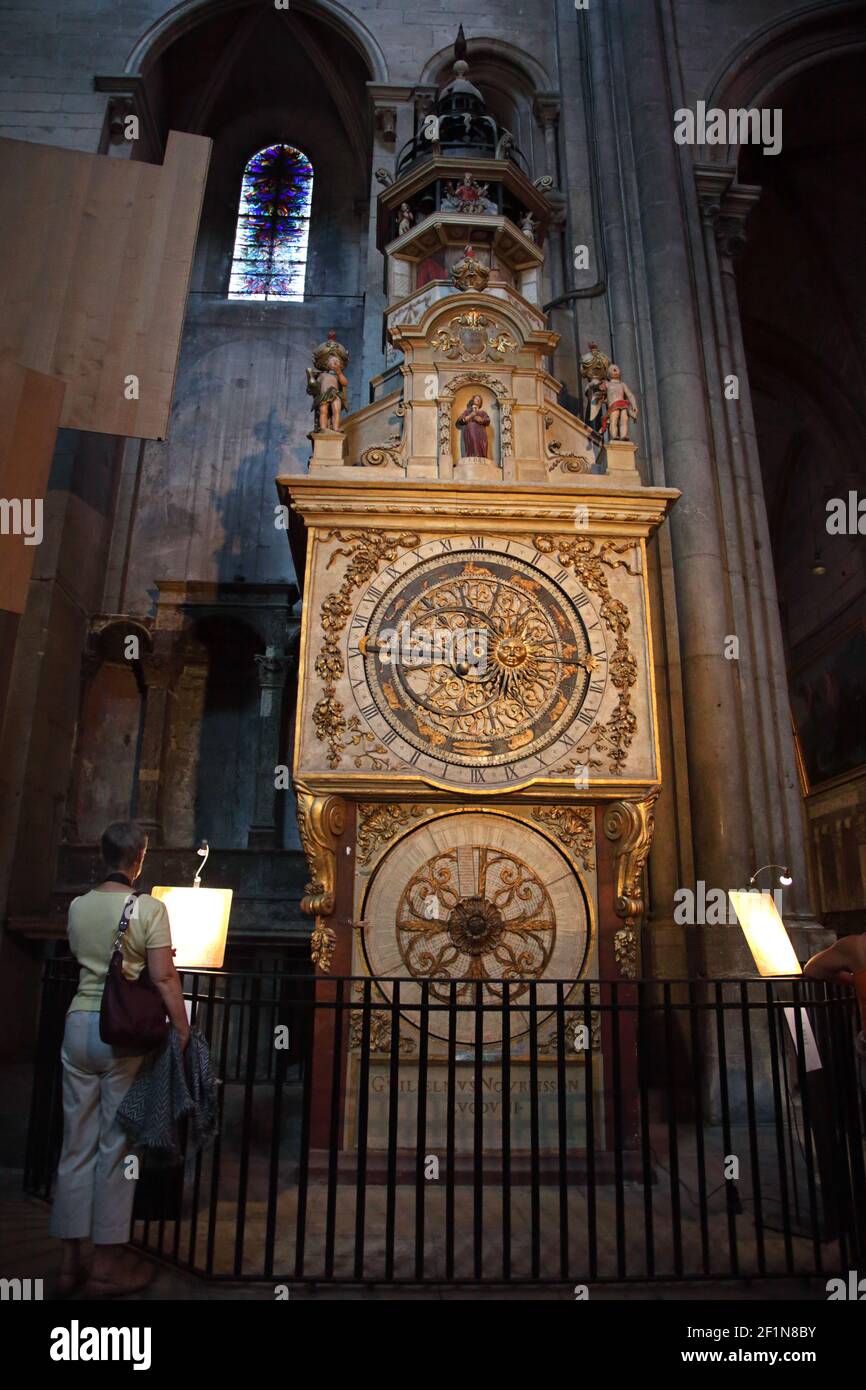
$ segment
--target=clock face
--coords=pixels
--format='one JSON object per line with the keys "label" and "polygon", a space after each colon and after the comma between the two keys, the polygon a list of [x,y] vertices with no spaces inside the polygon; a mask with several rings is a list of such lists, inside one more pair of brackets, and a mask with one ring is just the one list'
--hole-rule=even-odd
{"label": "clock face", "polygon": [[[472,1002],[479,992],[492,1007],[483,1020],[485,1041],[501,1038],[503,987],[507,981],[512,1038],[528,1028],[529,980],[537,981],[536,1005],[548,1007],[556,993],[544,980],[576,980],[584,967],[590,942],[590,916],[585,891],[571,865],[546,837],[524,823],[494,812],[457,812],[419,826],[395,844],[374,872],[363,905],[363,948],[367,967],[389,997],[394,993],[388,977],[402,978],[401,999],[407,1006],[420,1000],[419,982],[427,980],[431,1003]],[[473,1013],[459,1011],[453,1024],[460,1042],[472,1043],[475,1025]],[[431,1036],[448,1037],[449,1015],[441,1010],[430,1017]],[[409,1010],[406,1017],[417,1022],[417,1011]]]}
{"label": "clock face", "polygon": [[433,540],[401,556],[370,584],[353,615],[349,643],[349,676],[362,715],[381,740],[408,763],[438,780],[493,787],[541,776],[567,755],[598,713],[607,681],[607,656],[602,625],[590,596],[555,559],[517,541],[475,538]]}

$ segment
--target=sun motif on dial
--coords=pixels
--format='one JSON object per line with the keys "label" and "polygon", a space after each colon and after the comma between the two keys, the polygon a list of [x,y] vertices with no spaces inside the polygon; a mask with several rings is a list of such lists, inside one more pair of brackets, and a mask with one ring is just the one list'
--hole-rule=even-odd
{"label": "sun motif on dial", "polygon": [[584,703],[598,663],[575,599],[542,569],[514,556],[490,551],[468,550],[426,558],[403,574],[379,599],[363,639],[364,675],[379,715],[411,747],[433,753],[444,762],[466,766],[510,764],[550,745],[571,725]]}

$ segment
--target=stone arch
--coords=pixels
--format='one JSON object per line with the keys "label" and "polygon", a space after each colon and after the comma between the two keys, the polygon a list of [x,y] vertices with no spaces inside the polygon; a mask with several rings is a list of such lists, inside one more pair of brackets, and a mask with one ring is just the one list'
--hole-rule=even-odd
{"label": "stone arch", "polygon": [[[862,0],[847,0],[837,5],[811,5],[793,16],[770,22],[751,32],[724,58],[707,84],[705,98],[707,106],[724,109],[760,107],[773,92],[789,79],[846,52],[866,49],[866,3]],[[738,155],[737,146],[709,146],[701,148],[700,159],[736,168]]]}
{"label": "stone arch", "polygon": [[[208,19],[235,9],[245,8],[239,0],[183,0],[180,4],[160,16],[138,39],[129,54],[124,69],[124,73],[145,75],[152,65],[176,39]],[[334,0],[292,0],[292,10],[318,19],[338,32],[351,43],[367,65],[372,81],[385,84],[390,80],[388,65],[383,50],[368,28],[358,18],[349,7]]]}
{"label": "stone arch", "polygon": [[[467,58],[470,65],[470,74],[486,60],[492,60],[502,67],[510,67],[534,92],[549,91],[554,85],[544,65],[536,58],[503,39],[490,36],[471,36],[468,40],[469,48]],[[454,57],[453,41],[439,50],[428,59],[419,78],[419,83],[423,85],[434,85],[448,73]]]}

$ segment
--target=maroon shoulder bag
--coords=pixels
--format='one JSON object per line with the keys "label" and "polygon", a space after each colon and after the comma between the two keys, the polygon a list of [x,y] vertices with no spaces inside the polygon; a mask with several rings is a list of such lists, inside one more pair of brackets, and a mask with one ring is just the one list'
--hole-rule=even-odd
{"label": "maroon shoulder bag", "polygon": [[129,980],[122,973],[122,944],[138,895],[132,892],[126,900],[114,941],[100,1008],[100,1037],[103,1042],[120,1047],[133,1048],[141,1052],[149,1051],[158,1046],[165,1040],[170,1026],[161,994],[150,978],[146,962],[137,980]]}

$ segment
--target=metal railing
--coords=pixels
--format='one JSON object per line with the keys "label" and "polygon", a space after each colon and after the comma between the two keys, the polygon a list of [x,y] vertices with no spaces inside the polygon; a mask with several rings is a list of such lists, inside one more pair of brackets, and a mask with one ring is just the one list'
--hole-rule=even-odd
{"label": "metal railing", "polygon": [[[854,1045],[856,1006],[850,992],[802,981],[411,981],[205,972],[183,975],[194,1018],[208,1039],[220,1088],[220,1129],[213,1148],[139,1184],[135,1239],[144,1249],[208,1279],[292,1282],[489,1283],[708,1280],[824,1275],[855,1268],[866,1259],[864,1116]],[[78,973],[69,961],[47,965],[25,1180],[28,1191],[48,1197],[60,1142],[59,1050],[63,1019]]]}

